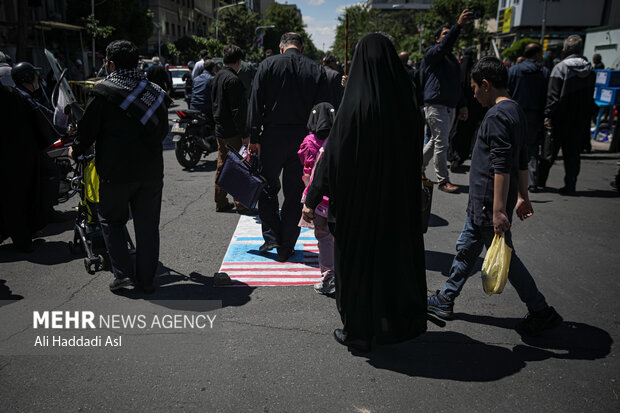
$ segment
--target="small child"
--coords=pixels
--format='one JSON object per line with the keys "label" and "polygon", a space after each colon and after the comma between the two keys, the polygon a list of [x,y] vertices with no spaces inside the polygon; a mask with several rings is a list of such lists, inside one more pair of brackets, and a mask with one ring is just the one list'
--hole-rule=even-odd
{"label": "small child", "polygon": [[[307,126],[310,133],[306,136],[299,149],[298,155],[303,165],[303,180],[306,186],[300,202],[305,203],[308,187],[312,181],[315,167],[323,153],[323,149],[335,118],[335,111],[332,105],[328,103],[318,103],[312,110]],[[322,281],[314,285],[315,292],[322,294],[330,295],[335,293],[334,261],[334,239],[329,230],[327,220],[328,198],[324,197],[315,210],[316,216],[311,224],[306,223],[302,218],[298,226],[314,228],[315,236],[318,242],[319,256],[319,264],[322,275]]]}
{"label": "small child", "polygon": [[457,242],[457,254],[453,261],[449,277],[442,288],[427,299],[427,311],[445,319],[452,319],[454,302],[459,295],[466,281],[473,274],[475,261],[484,247],[489,248],[495,234],[505,234],[505,241],[513,250],[509,268],[508,279],[529,311],[528,315],[516,325],[517,331],[523,335],[536,336],[547,330],[557,327],[562,323],[562,318],[553,307],[548,306],[545,298],[538,289],[532,276],[514,250],[511,238],[511,223],[513,210],[521,220],[532,216],[533,210],[528,194],[528,173],[525,143],[527,122],[524,113],[517,103],[511,99],[506,90],[508,72],[502,62],[493,57],[483,57],[471,70],[471,84],[475,97],[483,107],[489,108],[479,128],[471,160],[469,199],[465,226]]}

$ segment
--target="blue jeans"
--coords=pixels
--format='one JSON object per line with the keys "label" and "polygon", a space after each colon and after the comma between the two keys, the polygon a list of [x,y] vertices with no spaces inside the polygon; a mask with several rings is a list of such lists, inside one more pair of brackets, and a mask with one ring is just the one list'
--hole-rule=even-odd
{"label": "blue jeans", "polygon": [[[462,232],[457,241],[456,246],[457,253],[453,261],[449,276],[440,293],[452,302],[460,293],[467,279],[472,275],[476,261],[482,251],[483,247],[489,248],[494,237],[494,232],[492,226],[486,227],[475,225],[468,216]],[[517,292],[520,298],[526,305],[530,312],[545,310],[548,306],[544,297],[539,291],[531,275],[514,251],[510,230],[504,234],[507,245],[513,249],[508,276],[508,279]]]}

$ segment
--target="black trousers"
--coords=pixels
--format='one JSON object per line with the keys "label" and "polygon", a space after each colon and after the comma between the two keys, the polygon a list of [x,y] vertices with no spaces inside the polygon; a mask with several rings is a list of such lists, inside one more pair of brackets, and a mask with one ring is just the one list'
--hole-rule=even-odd
{"label": "black trousers", "polygon": [[[143,182],[117,183],[100,183],[100,202],[98,212],[106,246],[108,250],[114,275],[118,278],[131,277],[139,287],[151,288],[159,260],[159,225],[163,183],[162,179]],[[125,227],[129,217],[129,208],[133,217],[135,234],[136,254],[136,262],[135,269],[129,253]]]}
{"label": "black trousers", "polygon": [[[302,180],[303,168],[297,152],[307,132],[304,127],[271,128],[267,127],[261,135],[261,152],[260,159],[263,167],[262,174],[266,179],[269,188],[268,195],[264,191],[259,199],[258,208],[262,224],[263,237],[266,243],[277,243],[284,249],[293,249],[300,233],[299,222],[302,210],[301,197],[305,186]],[[279,213],[278,192],[283,188],[284,201]],[[282,183],[279,182],[282,173]]]}
{"label": "black trousers", "polygon": [[550,170],[557,157],[560,147],[562,150],[565,171],[564,184],[566,189],[570,191],[575,191],[576,187],[577,177],[580,171],[580,153],[582,148],[583,140],[578,136],[571,136],[565,135],[558,138],[553,138],[550,144],[545,143],[546,149],[549,153],[543,154],[539,164],[537,180],[537,186],[545,187]]}

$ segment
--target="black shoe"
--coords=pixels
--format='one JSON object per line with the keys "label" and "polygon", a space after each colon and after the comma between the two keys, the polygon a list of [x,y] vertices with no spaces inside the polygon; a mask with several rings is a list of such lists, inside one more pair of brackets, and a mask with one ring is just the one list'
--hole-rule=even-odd
{"label": "black shoe", "polygon": [[226,212],[231,210],[236,206],[232,203],[228,203],[227,205],[216,207],[216,212]]}
{"label": "black shoe", "polygon": [[524,319],[519,322],[515,328],[520,334],[531,336],[539,336],[544,331],[553,329],[561,325],[563,321],[563,319],[556,311],[553,307],[549,307],[546,309],[541,311],[528,313]]}
{"label": "black shoe", "polygon": [[531,193],[537,193],[541,192],[542,188],[537,187],[537,186],[532,185],[528,187],[528,191]]}
{"label": "black shoe", "polygon": [[258,215],[258,213],[259,213],[257,208],[247,208],[239,209],[237,208],[236,212],[241,215],[254,216]]}
{"label": "black shoe", "polygon": [[133,285],[132,279],[128,277],[122,278],[116,278],[116,276],[112,282],[110,282],[109,287],[110,291],[115,291],[119,289],[125,288]]}
{"label": "black shoe", "polygon": [[335,329],[333,333],[335,340],[339,343],[346,346],[350,349],[356,350],[363,353],[367,353],[371,351],[371,345],[370,341],[363,340],[361,339],[357,339],[353,340],[347,339],[347,336],[342,329]]}
{"label": "black shoe", "polygon": [[277,260],[280,262],[285,262],[295,254],[295,250],[293,249],[284,249],[278,248],[278,256]]}
{"label": "black shoe", "polygon": [[575,189],[567,188],[568,187],[563,187],[558,190],[558,192],[559,194],[565,196],[575,196],[576,194],[576,193]]}
{"label": "black shoe", "polygon": [[260,252],[263,253],[267,252],[280,247],[280,245],[276,243],[271,243],[265,242],[259,249]]}
{"label": "black shoe", "polygon": [[454,318],[453,311],[453,307],[454,303],[450,301],[441,295],[439,289],[435,294],[431,296],[427,297],[427,312],[434,314],[438,317],[442,319],[450,320]]}

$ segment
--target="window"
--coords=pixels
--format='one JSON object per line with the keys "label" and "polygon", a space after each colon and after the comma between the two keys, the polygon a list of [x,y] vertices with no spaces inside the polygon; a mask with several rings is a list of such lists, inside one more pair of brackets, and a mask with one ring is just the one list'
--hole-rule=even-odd
{"label": "window", "polygon": [[175,29],[176,26],[173,24],[172,27],[172,36],[176,36]]}
{"label": "window", "polygon": [[165,24],[165,30],[164,34],[166,35],[170,33],[169,24],[167,21]]}

